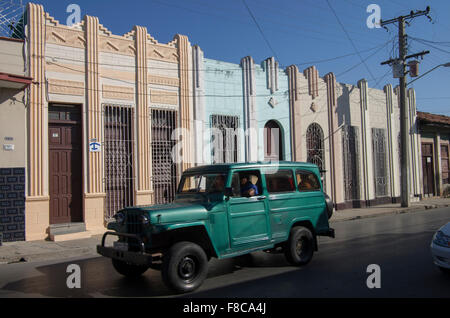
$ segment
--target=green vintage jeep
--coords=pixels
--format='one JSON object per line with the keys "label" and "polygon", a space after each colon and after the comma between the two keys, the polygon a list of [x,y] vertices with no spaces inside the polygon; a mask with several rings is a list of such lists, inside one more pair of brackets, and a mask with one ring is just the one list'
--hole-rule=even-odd
{"label": "green vintage jeep", "polygon": [[[219,259],[233,257],[261,250],[273,253],[284,253],[288,262],[295,266],[306,265],[312,258],[313,252],[318,250],[317,236],[327,236],[334,237],[334,230],[330,228],[328,220],[331,215],[333,204],[323,192],[318,167],[314,164],[294,162],[264,163],[253,163],[214,164],[187,169],[182,175],[175,200],[172,204],[131,207],[120,210],[114,217],[115,221],[108,223],[108,231],[104,234],[101,245],[96,246],[98,253],[112,259],[113,266],[121,274],[128,276],[139,276],[149,268],[161,270],[163,281],[176,292],[189,292],[199,287],[207,275],[208,261],[212,256]],[[112,247],[105,246],[105,240],[108,235],[118,236],[117,240]]]}

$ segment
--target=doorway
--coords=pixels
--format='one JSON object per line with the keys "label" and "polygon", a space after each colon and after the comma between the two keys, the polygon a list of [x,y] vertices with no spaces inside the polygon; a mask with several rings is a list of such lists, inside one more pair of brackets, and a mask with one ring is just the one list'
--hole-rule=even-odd
{"label": "doorway", "polygon": [[82,160],[81,137],[81,107],[78,105],[64,105],[50,104],[49,107],[49,180],[50,204],[50,224],[56,224],[76,222],[82,222],[83,211],[82,210]]}
{"label": "doorway", "polygon": [[423,192],[425,196],[435,196],[434,185],[434,178],[433,155],[433,144],[429,143],[422,143],[421,147],[422,149],[422,159],[423,181]]}

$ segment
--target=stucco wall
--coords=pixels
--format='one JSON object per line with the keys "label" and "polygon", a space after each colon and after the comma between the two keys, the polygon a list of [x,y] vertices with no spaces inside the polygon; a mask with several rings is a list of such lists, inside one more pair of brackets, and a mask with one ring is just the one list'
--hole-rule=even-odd
{"label": "stucco wall", "polygon": [[[216,115],[239,116],[239,126],[241,133],[238,148],[238,161],[245,161],[244,139],[242,135],[242,130],[244,126],[243,98],[242,81],[242,71],[240,65],[204,58],[204,99],[205,105],[203,123],[204,141],[209,141],[211,135],[209,130],[211,126],[211,115]],[[204,145],[204,155],[205,163],[212,163],[211,150],[211,144],[207,142]]]}

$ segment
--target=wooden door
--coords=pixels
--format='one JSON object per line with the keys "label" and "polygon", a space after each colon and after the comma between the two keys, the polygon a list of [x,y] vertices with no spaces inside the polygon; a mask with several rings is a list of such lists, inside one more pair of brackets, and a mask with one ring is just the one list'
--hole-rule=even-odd
{"label": "wooden door", "polygon": [[422,144],[422,159],[423,181],[423,185],[424,195],[434,195],[434,179],[433,156],[433,144]]}
{"label": "wooden door", "polygon": [[82,162],[81,139],[81,129],[79,112],[79,108],[65,107],[56,107],[54,106],[49,108],[49,172],[50,212],[50,224],[54,224],[76,222],[81,222],[83,213],[82,208]]}

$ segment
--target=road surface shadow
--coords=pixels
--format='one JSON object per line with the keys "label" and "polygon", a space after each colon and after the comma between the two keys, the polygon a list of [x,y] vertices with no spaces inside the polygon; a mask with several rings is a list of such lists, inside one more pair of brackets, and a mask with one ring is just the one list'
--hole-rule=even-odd
{"label": "road surface shadow", "polygon": [[[288,265],[283,254],[270,254],[259,252],[233,258],[221,260],[212,259],[209,263],[208,277],[201,288],[195,292],[184,295],[176,295],[164,285],[159,271],[149,269],[141,278],[131,279],[123,277],[114,270],[109,259],[101,257],[35,267],[40,275],[14,281],[3,286],[2,290],[51,297],[170,297],[174,296],[195,297],[450,297],[448,286],[450,279],[449,275],[444,275],[432,264],[429,247],[430,232],[400,234],[382,234],[323,245],[315,255],[311,263],[299,269]],[[382,272],[382,288],[378,290],[367,289],[366,280],[369,275],[366,271],[369,264],[379,264]],[[69,264],[78,264],[81,269],[81,289],[69,289],[66,283],[70,273],[65,273]]]}
{"label": "road surface shadow", "polygon": [[[161,296],[166,297],[177,295],[164,285],[159,271],[150,269],[140,277],[132,279],[124,277],[115,271],[109,259],[100,257],[83,260],[66,262],[36,267],[40,275],[8,283],[1,289],[27,294],[40,295],[48,297],[155,297]],[[277,255],[257,256],[257,260],[252,254],[241,256],[224,260],[210,259],[207,279],[212,279],[219,276],[228,275],[247,267],[276,266],[288,266],[285,260]],[[81,288],[68,288],[66,283],[71,272],[67,273],[67,267],[71,264],[76,264],[80,266],[81,274]]]}

